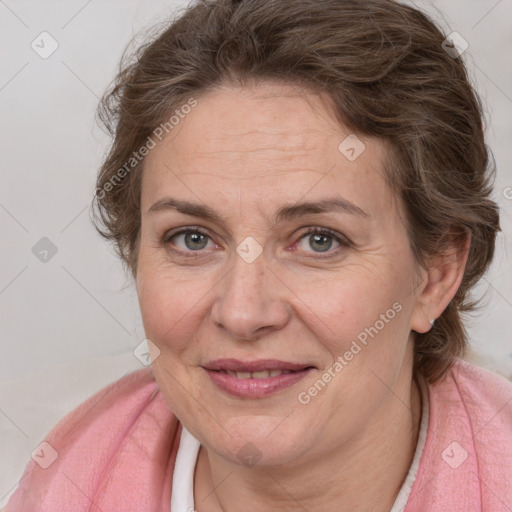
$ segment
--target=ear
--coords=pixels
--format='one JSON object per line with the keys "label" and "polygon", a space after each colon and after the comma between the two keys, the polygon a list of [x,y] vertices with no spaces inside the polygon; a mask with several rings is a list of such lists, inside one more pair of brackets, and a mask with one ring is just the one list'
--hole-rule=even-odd
{"label": "ear", "polygon": [[468,257],[471,239],[468,233],[462,243],[453,244],[442,253],[431,258],[428,265],[428,270],[420,285],[416,303],[411,318],[411,330],[421,333],[428,332],[437,318],[441,315],[455,295],[461,284]]}

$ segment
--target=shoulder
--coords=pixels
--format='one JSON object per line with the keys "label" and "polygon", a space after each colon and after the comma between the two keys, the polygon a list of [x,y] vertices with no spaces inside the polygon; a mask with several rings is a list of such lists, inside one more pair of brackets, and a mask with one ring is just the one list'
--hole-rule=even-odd
{"label": "shoulder", "polygon": [[[474,472],[488,487],[512,500],[512,489],[509,484],[512,479],[512,382],[497,374],[463,360],[457,360],[443,380],[430,387],[435,433],[444,441],[446,446],[440,446],[440,453],[448,447],[454,446],[474,463]],[[491,500],[488,489],[481,488],[480,492],[483,500]],[[450,446],[455,440],[458,444]]]}
{"label": "shoulder", "polygon": [[[442,379],[428,385],[428,430],[416,480],[413,486],[406,510],[412,512],[427,510],[432,512],[482,510],[501,510],[503,503],[512,503],[512,415],[512,383],[501,376],[462,360],[457,360]],[[474,508],[479,503],[481,508]]]}
{"label": "shoulder", "polygon": [[[445,381],[441,386],[450,387],[459,395],[469,415],[473,412],[478,412],[479,408],[494,408],[499,407],[510,421],[512,421],[512,382],[502,376],[483,368],[463,360],[458,359],[449,371]],[[511,407],[506,407],[507,403]]]}
{"label": "shoulder", "polygon": [[158,389],[158,387],[150,368],[146,368],[139,370],[130,372],[102,389],[94,394],[67,415],[60,421],[58,426],[63,423],[70,426],[83,421],[81,415],[94,412],[94,417],[99,417],[103,412],[108,411],[111,420],[114,420],[112,413],[117,410],[121,410],[128,414],[138,409],[142,404],[147,402]]}
{"label": "shoulder", "polygon": [[463,360],[457,359],[445,377],[440,381],[429,386],[430,397],[439,412],[443,411],[446,419],[456,416],[460,421],[463,417],[477,433],[482,431],[482,437],[505,434],[512,436],[512,382],[502,376]]}
{"label": "shoulder", "polygon": [[144,368],[127,374],[98,391],[88,398],[62,418],[51,431],[46,439],[49,443],[52,438],[56,443],[61,444],[63,439],[69,440],[98,425],[99,429],[103,423],[107,422],[112,429],[121,424],[128,418],[136,414],[151,398],[159,390],[150,368]]}
{"label": "shoulder", "polygon": [[[146,490],[152,486],[160,488],[169,477],[179,435],[179,422],[167,405],[149,367],[128,374],[99,391],[61,419],[40,444],[41,449],[27,466],[19,487],[10,500],[7,510],[27,511],[37,504],[37,510],[46,512],[58,510],[73,503],[77,506],[74,510],[87,510],[91,499],[109,506],[122,496],[136,503],[147,501]],[[40,464],[36,459],[40,452],[43,459],[48,459],[46,464]]]}

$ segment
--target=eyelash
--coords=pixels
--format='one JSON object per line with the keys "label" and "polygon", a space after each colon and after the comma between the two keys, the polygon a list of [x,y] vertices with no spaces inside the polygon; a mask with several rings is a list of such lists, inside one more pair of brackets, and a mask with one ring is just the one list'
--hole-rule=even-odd
{"label": "eyelash", "polygon": [[[322,252],[317,253],[313,253],[319,255],[314,258],[325,258],[332,257],[341,250],[350,247],[351,243],[347,238],[340,235],[334,231],[328,228],[318,227],[313,227],[300,235],[295,243],[296,244],[307,236],[318,234],[327,236],[334,239],[341,246],[333,250],[326,251],[327,256],[322,256]],[[180,235],[193,233],[205,236],[211,240],[211,238],[209,234],[196,227],[186,227],[176,232],[164,234],[161,241],[162,245],[166,246],[170,243],[172,239]],[[203,257],[202,250],[192,251],[184,251],[180,249],[170,249],[173,251],[181,254],[187,257]]]}

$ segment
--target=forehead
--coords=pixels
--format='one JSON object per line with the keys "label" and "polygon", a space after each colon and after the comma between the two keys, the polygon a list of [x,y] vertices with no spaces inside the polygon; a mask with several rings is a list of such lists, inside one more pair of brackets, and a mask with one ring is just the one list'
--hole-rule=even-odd
{"label": "forehead", "polygon": [[229,201],[243,194],[247,199],[253,194],[269,204],[276,201],[296,201],[306,194],[308,199],[330,192],[339,192],[344,195],[355,196],[362,192],[380,196],[373,198],[374,203],[389,202],[383,176],[383,165],[387,149],[382,141],[352,134],[335,119],[333,108],[327,97],[288,85],[266,83],[248,87],[232,87],[226,86],[197,97],[197,104],[146,157],[142,190],[142,207],[145,211],[166,192],[173,196],[178,192],[190,198],[208,196],[208,202],[220,197]]}

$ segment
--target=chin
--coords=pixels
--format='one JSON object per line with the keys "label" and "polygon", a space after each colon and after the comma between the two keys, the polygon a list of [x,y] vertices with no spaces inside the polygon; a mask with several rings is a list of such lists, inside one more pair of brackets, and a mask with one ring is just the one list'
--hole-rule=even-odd
{"label": "chin", "polygon": [[211,430],[201,437],[208,449],[233,463],[251,467],[256,465],[260,466],[274,466],[285,465],[295,460],[302,455],[305,449],[305,436],[307,429],[303,432],[297,425],[289,425],[285,419],[286,413],[283,417],[252,415],[239,416],[227,421],[213,433]]}

